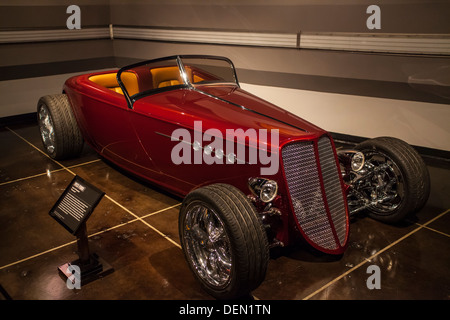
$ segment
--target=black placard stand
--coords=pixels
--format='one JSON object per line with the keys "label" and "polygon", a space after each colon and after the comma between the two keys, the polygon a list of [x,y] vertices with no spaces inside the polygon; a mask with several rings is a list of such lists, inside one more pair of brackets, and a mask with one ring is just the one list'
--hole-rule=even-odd
{"label": "black placard stand", "polygon": [[[104,276],[114,271],[112,267],[95,253],[91,253],[89,249],[86,222],[96,206],[104,195],[104,193],[76,175],[75,177],[66,189],[50,211],[50,215],[66,229],[77,237],[77,243],[79,259],[69,263],[66,263],[58,267],[60,276],[67,282],[69,278],[75,288],[79,287]],[[74,267],[79,268],[80,274],[74,274]],[[79,281],[79,283],[74,282]]]}

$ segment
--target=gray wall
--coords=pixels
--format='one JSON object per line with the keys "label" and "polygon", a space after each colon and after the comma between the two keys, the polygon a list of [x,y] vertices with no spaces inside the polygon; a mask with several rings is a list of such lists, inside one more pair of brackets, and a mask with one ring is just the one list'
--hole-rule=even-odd
{"label": "gray wall", "polygon": [[227,0],[215,1],[193,0],[167,1],[111,0],[111,20],[112,24],[169,27],[206,28],[261,31],[308,32],[367,32],[366,23],[367,16],[365,13],[368,6],[374,4],[380,6],[382,13],[382,32],[393,33],[450,33],[448,14],[450,10],[450,1],[416,0],[387,0],[383,1],[363,0],[342,0],[338,1],[328,0]]}
{"label": "gray wall", "polygon": [[[175,54],[202,53],[228,56],[234,61],[243,87],[333,132],[364,137],[383,135],[397,136],[415,145],[450,151],[449,121],[450,87],[450,54],[399,53],[341,50],[314,50],[301,48],[303,35],[349,35],[358,40],[359,36],[368,34],[383,40],[405,34],[419,37],[419,47],[427,41],[444,41],[448,47],[450,36],[450,1],[404,0],[376,1],[366,0],[300,0],[262,1],[252,0],[206,1],[202,0],[178,1],[107,0],[101,1],[76,1],[82,11],[82,30],[98,29],[107,30],[112,24],[114,33],[122,27],[137,36],[129,38],[115,36],[113,40],[103,36],[97,39],[85,40],[60,39],[56,41],[9,43],[0,43],[0,92],[4,98],[0,105],[0,117],[4,117],[33,112],[39,95],[58,92],[64,78],[74,73],[113,67],[140,60]],[[25,30],[64,30],[67,17],[65,10],[73,1],[4,1],[0,2],[0,31]],[[193,42],[189,40],[146,40],[136,35],[141,31],[193,32],[207,31],[210,38],[221,32],[297,34],[298,46],[291,48],[247,45],[215,44],[208,40]],[[368,30],[366,26],[366,7],[375,3],[381,7],[381,30]]]}
{"label": "gray wall", "polygon": [[[113,56],[112,44],[109,40],[101,41],[83,41],[69,42],[61,40],[62,41],[48,42],[0,43],[0,67],[8,66],[29,65],[43,63],[51,63],[57,61],[68,61]],[[0,5],[0,31],[43,30],[66,29],[66,20],[71,15],[66,13],[66,8],[75,2],[66,0],[58,1],[52,0],[42,1],[13,1],[1,0]],[[109,1],[98,0],[94,1],[74,1],[81,7],[81,14],[82,28],[91,28],[100,26],[107,27],[110,22],[110,10]]]}
{"label": "gray wall", "polygon": [[[37,101],[41,95],[61,92],[62,84],[69,74],[74,74],[88,70],[110,67],[114,65],[112,40],[106,39],[67,41],[63,38],[56,41],[41,41],[37,42],[32,39],[24,42],[0,42],[0,93],[2,97],[0,104],[0,118],[35,112]],[[28,1],[20,0],[16,1],[0,0],[0,35],[13,31],[55,31],[66,30],[66,20],[71,15],[66,13],[66,9],[74,1]],[[81,9],[82,28],[87,29],[102,26],[107,29],[110,19],[110,10],[109,1],[92,1],[82,0],[77,2]]]}

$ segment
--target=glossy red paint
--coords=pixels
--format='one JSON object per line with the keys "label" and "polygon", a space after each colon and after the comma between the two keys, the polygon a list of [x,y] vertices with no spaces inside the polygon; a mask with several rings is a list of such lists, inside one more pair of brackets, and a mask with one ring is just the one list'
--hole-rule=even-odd
{"label": "glossy red paint", "polygon": [[[227,129],[269,129],[279,129],[278,159],[280,159],[279,170],[275,175],[266,177],[277,181],[279,187],[278,196],[272,203],[281,211],[282,215],[273,225],[276,239],[288,245],[300,234],[315,248],[328,253],[339,254],[345,250],[345,244],[336,250],[325,250],[319,247],[305,235],[295,218],[294,211],[288,195],[285,175],[280,154],[283,145],[296,140],[311,140],[316,141],[328,132],[274,105],[243,90],[237,85],[200,85],[195,88],[177,88],[149,95],[136,101],[130,108],[124,95],[101,86],[89,80],[90,76],[118,72],[114,70],[105,72],[87,74],[70,78],[65,83],[63,91],[67,94],[80,129],[86,141],[102,156],[135,175],[153,183],[179,196],[183,197],[193,190],[202,186],[218,182],[232,184],[248,195],[251,195],[247,185],[248,178],[261,176],[259,164],[187,164],[175,165],[171,158],[172,149],[180,142],[170,139],[175,129],[183,128],[189,131],[193,139],[202,135],[205,130],[212,128],[219,130],[225,138]],[[194,132],[194,121],[201,121],[203,132]],[[251,148],[251,141],[246,141],[246,149]],[[348,236],[348,212],[347,217],[347,227],[346,244]],[[339,166],[335,152],[336,165]],[[324,187],[321,180],[322,192]]]}

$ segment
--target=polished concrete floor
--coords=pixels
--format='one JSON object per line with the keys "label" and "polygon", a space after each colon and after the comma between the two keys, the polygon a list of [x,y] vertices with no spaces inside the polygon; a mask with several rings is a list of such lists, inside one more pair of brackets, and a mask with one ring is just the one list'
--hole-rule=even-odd
{"label": "polished concrete floor", "polygon": [[[180,200],[150,185],[140,182],[101,159],[87,146],[80,158],[68,161],[54,162],[43,153],[37,126],[33,123],[11,125],[0,130],[0,299],[29,300],[133,299],[164,300],[207,300],[212,299],[201,288],[189,271],[179,244],[177,223]],[[343,256],[338,259],[318,255],[303,247],[290,247],[272,254],[265,281],[253,293],[253,298],[262,300],[335,299],[355,300],[390,299],[428,299],[449,300],[450,294],[450,167],[444,162],[426,159],[431,176],[432,192],[428,203],[418,214],[416,220],[394,226],[381,223],[362,216],[355,217],[351,224],[350,244]],[[57,267],[78,258],[76,238],[50,217],[49,211],[75,175],[78,175],[107,193],[87,222],[90,249],[114,267],[114,272],[77,289],[69,289],[58,273]],[[380,289],[368,289],[367,279],[372,276],[371,264],[380,267]]]}

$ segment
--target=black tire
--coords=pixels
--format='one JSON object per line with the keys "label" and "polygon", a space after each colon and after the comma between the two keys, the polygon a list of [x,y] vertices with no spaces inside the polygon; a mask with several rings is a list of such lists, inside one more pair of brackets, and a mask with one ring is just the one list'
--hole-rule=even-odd
{"label": "black tire", "polygon": [[61,160],[76,157],[81,153],[84,145],[84,141],[71,108],[66,94],[57,94],[44,96],[40,98],[37,107],[37,114],[39,127],[44,148],[47,154],[52,158],[56,160]]}
{"label": "black tire", "polygon": [[428,170],[422,158],[415,149],[405,142],[399,139],[391,137],[380,137],[367,140],[357,145],[356,149],[364,153],[366,161],[377,154],[388,158],[395,164],[391,167],[396,167],[399,171],[398,179],[402,184],[402,197],[401,201],[396,208],[390,211],[383,212],[374,207],[368,207],[368,214],[373,218],[384,222],[391,223],[398,222],[406,218],[412,218],[416,212],[423,208],[428,199],[430,192],[430,179]]}
{"label": "black tire", "polygon": [[[254,207],[245,195],[235,187],[223,184],[214,184],[193,191],[187,195],[182,204],[179,220],[179,231],[182,248],[191,270],[202,286],[209,294],[218,299],[233,299],[247,296],[262,283],[265,277],[269,258],[269,250],[267,236]],[[195,215],[194,211],[200,216],[200,210],[204,210],[203,219],[213,220],[216,227],[213,232],[208,233],[207,229],[199,223],[194,225]],[[216,266],[222,262],[224,264],[216,269],[221,269],[220,276],[211,281],[211,275],[205,269],[209,266]],[[217,261],[213,260],[215,254],[210,254],[206,262],[202,259],[202,253],[212,251],[222,258]],[[212,241],[212,235],[220,235],[222,230],[225,234]],[[204,268],[199,260],[208,265]],[[215,251],[216,245],[221,249]],[[208,226],[214,224],[208,222]],[[226,265],[225,271],[223,265]],[[199,250],[201,254],[197,254]]]}

